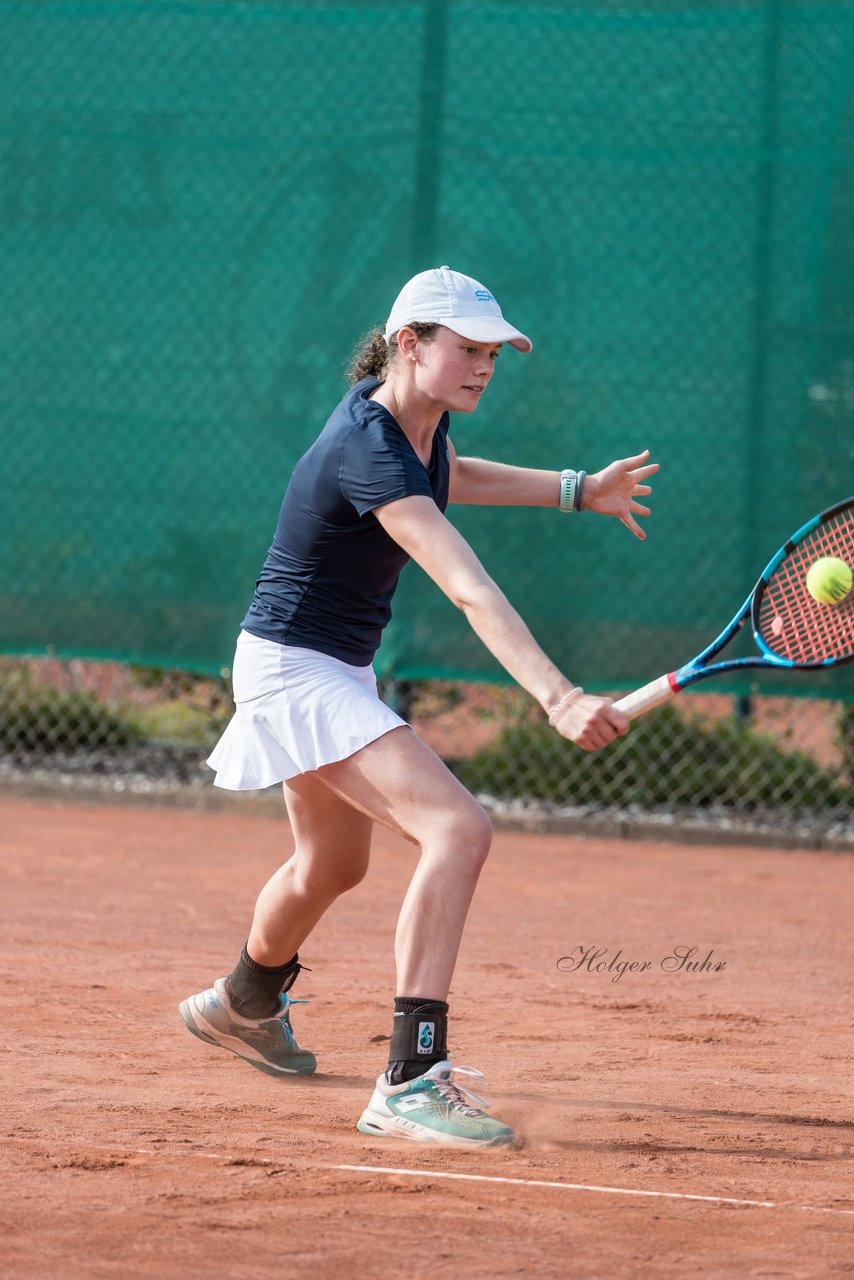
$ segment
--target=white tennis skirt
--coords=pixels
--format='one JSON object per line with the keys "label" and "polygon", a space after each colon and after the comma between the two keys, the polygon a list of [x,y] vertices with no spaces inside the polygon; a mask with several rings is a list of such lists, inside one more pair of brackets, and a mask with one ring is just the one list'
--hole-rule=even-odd
{"label": "white tennis skirt", "polygon": [[352,665],[315,650],[283,645],[240,631],[233,665],[234,715],[207,762],[216,772],[215,785],[230,790],[262,789],[349,756],[394,728],[406,723],[379,699],[373,667]]}

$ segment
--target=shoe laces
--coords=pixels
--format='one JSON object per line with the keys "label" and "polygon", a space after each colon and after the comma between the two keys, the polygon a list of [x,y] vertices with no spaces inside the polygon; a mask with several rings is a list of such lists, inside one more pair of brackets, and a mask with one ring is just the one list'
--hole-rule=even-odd
{"label": "shoe laces", "polygon": [[296,1040],[290,1022],[290,1017],[289,1012],[291,1005],[298,1004],[305,1004],[310,1002],[309,998],[298,999],[294,999],[283,992],[281,998],[284,1003],[275,1017],[279,1023],[284,1037],[292,1045],[296,1046]]}
{"label": "shoe laces", "polygon": [[295,999],[283,992],[280,998],[283,1003],[280,1008],[278,1013],[273,1016],[282,1021],[289,1022],[289,1010],[292,1005],[310,1003],[310,998]]}
{"label": "shoe laces", "polygon": [[488,1101],[458,1082],[454,1077],[465,1076],[480,1080],[485,1078],[484,1073],[469,1066],[453,1064],[446,1076],[431,1078],[433,1087],[449,1106],[469,1116],[476,1116],[489,1105]]}

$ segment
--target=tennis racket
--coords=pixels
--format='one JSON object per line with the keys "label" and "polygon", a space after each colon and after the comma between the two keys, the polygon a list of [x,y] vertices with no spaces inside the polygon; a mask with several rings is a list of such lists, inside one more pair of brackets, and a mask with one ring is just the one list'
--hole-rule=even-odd
{"label": "tennis racket", "polygon": [[[718,637],[692,661],[616,701],[614,706],[632,719],[667,701],[686,688],[710,676],[747,668],[781,668],[789,670],[812,670],[854,661],[854,589],[838,604],[820,604],[807,592],[806,573],[817,559],[836,556],[854,570],[854,496],[831,507],[804,524],[772,558],[742,607]],[[759,652],[757,656],[713,661],[741,629],[749,616]]]}

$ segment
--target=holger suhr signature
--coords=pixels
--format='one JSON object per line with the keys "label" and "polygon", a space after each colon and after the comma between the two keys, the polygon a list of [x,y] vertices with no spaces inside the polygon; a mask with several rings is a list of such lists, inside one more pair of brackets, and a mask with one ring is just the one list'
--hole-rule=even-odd
{"label": "holger suhr signature", "polygon": [[699,949],[695,946],[680,945],[673,947],[660,961],[622,959],[622,949],[618,949],[609,960],[609,947],[586,946],[579,944],[569,955],[559,958],[556,966],[559,971],[568,973],[584,971],[591,973],[606,973],[611,975],[611,982],[617,982],[627,973],[641,973],[649,971],[656,965],[661,971],[669,973],[720,973],[726,966],[726,961],[714,958],[714,950],[710,948],[704,958],[699,959]]}

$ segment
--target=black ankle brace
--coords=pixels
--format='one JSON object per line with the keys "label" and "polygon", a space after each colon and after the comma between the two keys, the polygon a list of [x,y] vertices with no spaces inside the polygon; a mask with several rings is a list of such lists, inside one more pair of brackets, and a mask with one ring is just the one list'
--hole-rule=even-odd
{"label": "black ankle brace", "polygon": [[447,1024],[449,1007],[446,1002],[412,997],[396,997],[395,1008],[387,1074],[388,1081],[393,1084],[402,1083],[421,1074],[434,1064],[447,1058]]}
{"label": "black ankle brace", "polygon": [[252,959],[245,945],[239,960],[233,971],[226,980],[226,987],[233,1006],[238,1013],[248,1018],[259,1018],[275,1012],[278,1007],[280,994],[290,990],[301,969],[306,967],[299,964],[297,955],[284,965],[271,967],[262,965]]}

